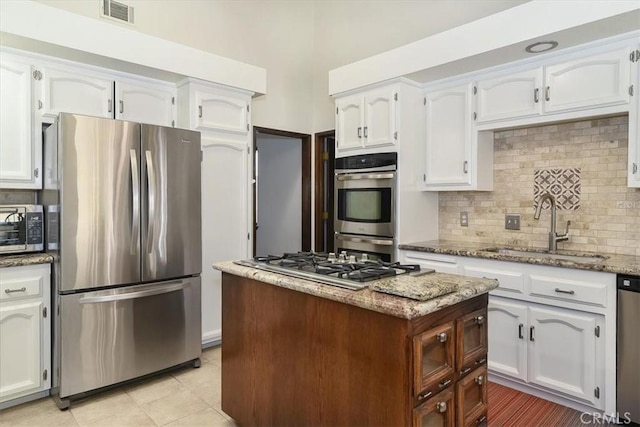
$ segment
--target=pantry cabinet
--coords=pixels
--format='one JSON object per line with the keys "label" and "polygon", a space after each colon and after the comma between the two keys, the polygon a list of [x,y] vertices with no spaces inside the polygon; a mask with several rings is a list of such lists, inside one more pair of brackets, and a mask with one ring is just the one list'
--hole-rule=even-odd
{"label": "pantry cabinet", "polygon": [[0,269],[0,403],[48,390],[51,386],[51,344],[50,297],[50,264],[10,267]]}
{"label": "pantry cabinet", "polygon": [[33,99],[31,82],[32,68],[31,63],[18,61],[4,54],[0,58],[0,188],[31,189],[41,189],[42,177],[42,152],[41,133],[35,131],[32,104]]}
{"label": "pantry cabinet", "polygon": [[370,90],[360,94],[347,96],[336,100],[336,148],[338,155],[342,152],[354,149],[365,148],[385,147],[391,150],[398,140],[397,110],[398,95],[399,91],[396,85]]}

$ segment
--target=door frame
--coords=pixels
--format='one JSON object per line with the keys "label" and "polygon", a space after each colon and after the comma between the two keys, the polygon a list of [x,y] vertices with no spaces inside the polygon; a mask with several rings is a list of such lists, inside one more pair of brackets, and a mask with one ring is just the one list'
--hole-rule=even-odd
{"label": "door frame", "polygon": [[[315,251],[326,251],[333,249],[333,245],[329,243],[329,248],[321,247],[325,237],[323,224],[323,210],[325,203],[325,176],[323,152],[324,150],[323,143],[325,138],[330,137],[335,138],[335,130],[330,130],[315,134],[315,145],[314,149],[315,159],[314,165],[315,175],[315,222],[314,226],[315,238]],[[327,200],[326,200],[328,216],[327,221],[327,242],[330,242],[330,238],[332,234],[334,218],[333,211],[334,196],[333,195],[333,174],[335,158],[335,143],[328,145],[327,149],[329,166],[327,172],[331,181],[327,181],[328,187]]]}
{"label": "door frame", "polygon": [[258,134],[265,134],[269,135],[300,139],[301,140],[302,194],[301,210],[302,214],[301,234],[302,238],[301,247],[302,251],[311,251],[311,214],[312,210],[311,203],[311,155],[312,151],[311,146],[311,135],[281,130],[253,126],[253,147],[251,155],[252,183],[253,235],[253,241],[252,256],[255,256],[256,252],[257,231],[256,224],[256,189],[257,184],[255,170],[255,163],[256,143]]}

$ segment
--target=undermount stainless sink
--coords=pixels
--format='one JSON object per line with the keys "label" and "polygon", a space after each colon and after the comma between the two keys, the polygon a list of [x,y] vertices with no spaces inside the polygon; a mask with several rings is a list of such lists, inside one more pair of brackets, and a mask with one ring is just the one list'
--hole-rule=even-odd
{"label": "undermount stainless sink", "polygon": [[526,250],[509,248],[486,248],[481,251],[501,254],[509,256],[535,258],[552,259],[569,261],[581,263],[594,263],[601,262],[607,259],[609,257],[595,254],[566,254],[554,252],[530,250]]}

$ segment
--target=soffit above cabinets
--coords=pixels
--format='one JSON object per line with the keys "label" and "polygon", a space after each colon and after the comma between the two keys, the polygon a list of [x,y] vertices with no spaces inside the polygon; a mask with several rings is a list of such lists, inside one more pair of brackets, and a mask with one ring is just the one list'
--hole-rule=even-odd
{"label": "soffit above cabinets", "polygon": [[525,46],[535,42],[553,40],[559,42],[559,48],[551,52],[561,51],[567,48],[639,30],[640,26],[640,2],[620,0],[607,1],[595,0],[555,1],[534,0],[400,47],[329,71],[329,94],[333,95],[397,77],[406,77],[418,83],[426,83],[519,60],[533,59],[539,56],[525,53]]}
{"label": "soffit above cabinets", "polygon": [[112,69],[167,81],[176,82],[191,77],[253,92],[257,95],[266,93],[266,69],[145,34],[122,26],[80,15],[34,1],[16,1],[0,1],[0,46],[5,46]]}

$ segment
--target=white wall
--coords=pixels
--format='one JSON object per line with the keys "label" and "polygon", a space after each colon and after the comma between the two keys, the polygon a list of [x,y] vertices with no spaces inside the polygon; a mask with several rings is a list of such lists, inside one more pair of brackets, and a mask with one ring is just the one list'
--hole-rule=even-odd
{"label": "white wall", "polygon": [[256,234],[256,255],[275,255],[287,252],[296,252],[301,250],[302,244],[302,170],[301,165],[302,143],[301,139],[295,138],[278,138],[258,136],[257,141],[259,160],[258,173],[258,223],[259,227]]}

